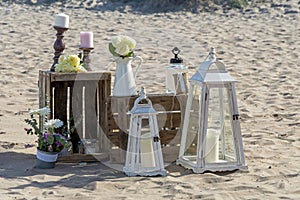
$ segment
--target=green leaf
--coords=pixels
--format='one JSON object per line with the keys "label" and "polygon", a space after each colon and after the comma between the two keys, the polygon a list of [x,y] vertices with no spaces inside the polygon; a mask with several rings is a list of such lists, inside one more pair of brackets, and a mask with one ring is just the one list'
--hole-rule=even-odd
{"label": "green leaf", "polygon": [[113,43],[109,43],[109,50],[112,55],[117,56],[121,56],[119,54],[115,52],[116,48],[111,44]]}

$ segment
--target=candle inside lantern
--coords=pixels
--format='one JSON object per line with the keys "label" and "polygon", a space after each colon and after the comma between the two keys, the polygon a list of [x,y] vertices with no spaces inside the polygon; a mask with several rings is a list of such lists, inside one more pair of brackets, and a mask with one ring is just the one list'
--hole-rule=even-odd
{"label": "candle inside lantern", "polygon": [[83,48],[92,48],[94,47],[93,42],[93,32],[80,32],[80,47]]}
{"label": "candle inside lantern", "polygon": [[55,19],[54,26],[64,28],[69,28],[69,16],[63,13],[59,13],[61,14],[57,14],[55,17]]}
{"label": "candle inside lantern", "polygon": [[219,132],[216,130],[211,129],[207,129],[206,142],[206,152],[205,161],[208,163],[213,163],[218,161],[219,159]]}
{"label": "candle inside lantern", "polygon": [[148,134],[144,134],[141,138],[140,142],[141,150],[141,163],[142,167],[146,167],[147,168],[151,167],[155,167],[155,161],[153,147],[153,136],[152,138],[150,133]]}

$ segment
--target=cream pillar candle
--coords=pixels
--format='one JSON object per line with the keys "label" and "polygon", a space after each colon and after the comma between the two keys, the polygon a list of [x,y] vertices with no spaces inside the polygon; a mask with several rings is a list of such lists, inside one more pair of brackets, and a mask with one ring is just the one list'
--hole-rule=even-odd
{"label": "cream pillar candle", "polygon": [[144,134],[141,138],[140,142],[141,152],[141,166],[147,168],[151,167],[155,167],[155,161],[153,147],[153,137],[151,137],[151,133],[147,134]]}
{"label": "cream pillar candle", "polygon": [[205,150],[206,154],[205,159],[206,163],[213,163],[218,161],[219,159],[219,131],[211,129],[207,129],[206,142],[206,148]]}
{"label": "cream pillar candle", "polygon": [[94,48],[93,41],[93,32],[80,32],[80,47],[83,48]]}
{"label": "cream pillar candle", "polygon": [[63,13],[59,13],[61,14],[57,14],[55,17],[55,19],[54,26],[64,28],[69,28],[69,16]]}

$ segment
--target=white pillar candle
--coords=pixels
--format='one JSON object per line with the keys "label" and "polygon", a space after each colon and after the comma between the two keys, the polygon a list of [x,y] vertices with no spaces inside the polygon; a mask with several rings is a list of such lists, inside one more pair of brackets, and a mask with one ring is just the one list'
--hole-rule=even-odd
{"label": "white pillar candle", "polygon": [[218,161],[219,159],[219,133],[217,130],[207,129],[206,142],[206,146],[205,153],[206,151],[205,161],[208,163],[213,163]]}
{"label": "white pillar candle", "polygon": [[80,32],[80,47],[83,48],[92,48],[94,47],[93,42],[93,32]]}
{"label": "white pillar candle", "polygon": [[144,134],[141,138],[140,142],[141,152],[141,166],[147,168],[151,167],[155,167],[155,161],[153,147],[153,137],[151,137],[151,133],[149,134]]}
{"label": "white pillar candle", "polygon": [[55,17],[55,19],[54,26],[64,28],[69,28],[69,16],[63,13],[59,13],[61,14],[57,14]]}

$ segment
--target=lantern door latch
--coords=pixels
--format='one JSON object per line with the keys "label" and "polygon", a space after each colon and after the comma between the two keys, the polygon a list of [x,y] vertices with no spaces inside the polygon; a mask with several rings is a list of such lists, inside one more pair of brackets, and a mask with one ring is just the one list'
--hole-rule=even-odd
{"label": "lantern door latch", "polygon": [[233,120],[239,120],[239,114],[234,114],[233,116]]}
{"label": "lantern door latch", "polygon": [[153,141],[155,142],[159,142],[160,138],[158,136],[154,136],[156,137],[153,137]]}

